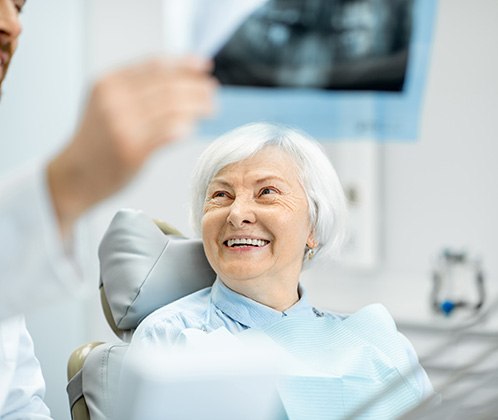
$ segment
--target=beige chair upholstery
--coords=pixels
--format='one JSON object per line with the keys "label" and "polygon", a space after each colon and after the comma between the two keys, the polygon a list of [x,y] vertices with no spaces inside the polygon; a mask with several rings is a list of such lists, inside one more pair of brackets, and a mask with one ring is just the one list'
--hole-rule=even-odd
{"label": "beige chair upholstery", "polygon": [[98,420],[111,418],[118,385],[122,359],[132,335],[138,325],[145,317],[156,309],[186,295],[211,285],[215,279],[215,275],[205,257],[201,241],[183,238],[179,232],[162,222],[154,221],[143,213],[135,210],[121,210],[115,215],[99,246],[101,302],[107,321],[120,340],[113,343],[101,343],[97,342],[84,345],[74,351],[68,362],[68,391],[72,420]]}

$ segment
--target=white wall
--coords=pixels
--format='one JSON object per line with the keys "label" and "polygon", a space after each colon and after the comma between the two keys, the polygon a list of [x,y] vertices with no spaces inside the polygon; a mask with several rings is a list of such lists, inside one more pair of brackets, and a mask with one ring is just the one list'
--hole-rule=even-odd
{"label": "white wall", "polygon": [[[498,192],[495,184],[498,177],[498,166],[494,161],[498,151],[495,139],[498,133],[498,55],[494,44],[498,36],[498,3],[494,0],[440,0],[435,40],[423,110],[421,138],[413,143],[379,145],[382,162],[382,195],[381,264],[375,272],[341,271],[328,266],[308,272],[306,276],[312,300],[320,307],[342,310],[352,310],[368,302],[382,300],[399,319],[428,321],[431,316],[427,309],[430,263],[442,246],[466,247],[473,254],[481,256],[490,282],[497,283]],[[74,124],[85,78],[95,70],[90,45],[100,42],[96,34],[81,40],[81,30],[93,27],[85,22],[86,10],[95,10],[100,0],[46,0],[42,2],[28,2],[24,18],[26,29],[19,54],[11,70],[0,109],[1,138],[8,146],[0,156],[0,173],[37,155],[47,155],[62,143]],[[89,216],[88,221],[94,226],[92,247],[95,278],[97,284],[96,247],[101,231],[117,208],[122,206],[141,207],[152,216],[164,218],[188,233],[187,210],[187,185],[193,159],[205,145],[192,141],[161,152],[148,164],[140,178],[124,192]],[[90,339],[106,339],[112,337],[102,318],[96,292],[89,302],[66,304],[40,312],[30,318],[30,325],[47,380],[48,388],[47,400],[56,419],[69,418],[66,395],[63,389],[65,365],[69,350]],[[102,36],[112,31],[110,14],[108,20],[100,21]]]}

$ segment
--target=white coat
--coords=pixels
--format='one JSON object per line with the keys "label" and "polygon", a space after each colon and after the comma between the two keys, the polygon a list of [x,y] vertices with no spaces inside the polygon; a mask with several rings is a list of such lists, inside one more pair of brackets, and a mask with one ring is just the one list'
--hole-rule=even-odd
{"label": "white coat", "polygon": [[43,400],[45,392],[45,386],[39,363],[34,354],[33,345],[31,338],[26,328],[23,315],[19,315],[0,322],[0,418],[4,420],[27,420],[50,419],[50,413]]}
{"label": "white coat", "polygon": [[74,262],[83,258],[80,254],[81,246],[77,243],[62,243],[49,196],[44,169],[41,164],[17,173],[5,180],[0,180],[0,319],[27,312],[39,306],[45,306],[65,295],[78,296],[81,292],[83,282],[79,267]]}
{"label": "white coat", "polygon": [[49,304],[65,295],[79,294],[82,286],[82,277],[73,261],[78,259],[68,257],[68,253],[76,252],[77,246],[70,248],[60,240],[58,228],[50,202],[43,167],[38,165],[0,182],[0,378],[0,419],[43,419],[50,418],[49,411],[43,402],[45,387],[39,364],[34,354],[32,340],[26,328],[22,313],[35,307]]}

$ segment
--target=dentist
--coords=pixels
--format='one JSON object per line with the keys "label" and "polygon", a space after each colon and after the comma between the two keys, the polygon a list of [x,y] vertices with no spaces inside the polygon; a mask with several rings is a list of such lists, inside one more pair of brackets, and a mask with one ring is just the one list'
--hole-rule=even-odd
{"label": "dentist", "polygon": [[[170,60],[156,58],[110,73],[97,82],[91,92],[78,128],[63,150],[51,160],[18,172],[14,176],[0,180],[0,235],[3,244],[0,248],[0,418],[49,419],[51,414],[43,401],[44,383],[39,364],[34,355],[33,344],[25,325],[22,313],[28,309],[45,305],[69,295],[76,295],[84,285],[77,256],[83,245],[74,228],[77,221],[86,211],[124,186],[139,170],[151,153],[190,132],[198,119],[210,115],[213,111],[212,100],[216,84],[209,75],[210,63],[193,58]],[[26,0],[0,0],[0,88],[16,48],[21,29],[19,17]],[[7,139],[1,138],[4,154],[8,150]]]}

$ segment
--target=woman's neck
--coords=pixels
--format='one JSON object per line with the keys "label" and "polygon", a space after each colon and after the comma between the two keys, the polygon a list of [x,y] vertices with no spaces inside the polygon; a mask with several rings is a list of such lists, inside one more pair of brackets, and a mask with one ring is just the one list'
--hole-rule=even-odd
{"label": "woman's neck", "polygon": [[232,281],[228,279],[219,278],[230,289],[259,303],[281,312],[282,312],[288,309],[298,302],[300,298],[298,290],[298,280],[288,284],[281,284],[273,282],[265,282],[249,279],[241,281]]}

